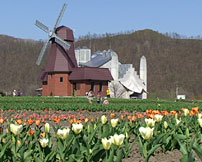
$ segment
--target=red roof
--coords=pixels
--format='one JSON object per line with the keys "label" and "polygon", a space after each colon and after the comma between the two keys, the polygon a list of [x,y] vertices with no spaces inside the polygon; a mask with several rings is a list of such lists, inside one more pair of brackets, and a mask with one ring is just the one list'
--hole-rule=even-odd
{"label": "red roof", "polygon": [[69,80],[95,80],[108,81],[113,80],[113,79],[109,70],[110,69],[105,68],[101,68],[87,67],[80,67],[78,68],[74,68],[71,74],[70,75]]}

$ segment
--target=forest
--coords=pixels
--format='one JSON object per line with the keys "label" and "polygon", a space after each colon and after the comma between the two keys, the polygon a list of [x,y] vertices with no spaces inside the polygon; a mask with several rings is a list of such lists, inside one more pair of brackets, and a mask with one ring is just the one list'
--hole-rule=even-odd
{"label": "forest", "polygon": [[[126,64],[133,64],[137,72],[139,68],[140,57],[144,55],[147,59],[148,77],[148,98],[165,98],[172,99],[176,97],[176,87],[178,90],[179,94],[185,94],[188,99],[198,99],[202,97],[202,75],[200,75],[202,71],[202,41],[200,36],[193,38],[188,38],[184,36],[181,36],[175,33],[171,34],[163,34],[147,29],[145,30],[113,34],[107,33],[103,35],[91,34],[78,38],[75,42],[75,47],[79,47],[86,46],[91,48],[92,54],[98,50],[102,51],[103,50],[113,49],[118,54],[120,62]],[[43,41],[39,41],[19,39],[4,35],[0,35],[0,77],[1,75],[0,84],[0,92],[7,92],[9,95],[14,89],[21,90],[23,95],[28,96],[36,95],[35,89],[41,87],[41,82],[39,78],[41,70],[44,68],[47,61],[48,53],[44,58],[41,65],[37,66],[35,63],[42,47]]]}

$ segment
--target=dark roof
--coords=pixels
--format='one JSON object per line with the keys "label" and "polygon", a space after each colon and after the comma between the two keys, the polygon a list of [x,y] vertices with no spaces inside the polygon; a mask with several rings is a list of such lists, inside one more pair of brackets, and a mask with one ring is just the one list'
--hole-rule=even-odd
{"label": "dark roof", "polygon": [[56,34],[62,39],[68,41],[72,41],[73,42],[74,41],[73,30],[65,26],[61,26],[56,29]]}
{"label": "dark roof", "polygon": [[96,54],[92,55],[95,56],[91,58],[91,60],[86,63],[81,64],[80,62],[81,67],[82,66],[91,67],[99,67],[106,63],[112,59],[111,54],[109,54],[105,56],[104,56],[100,54]]}
{"label": "dark roof", "polygon": [[44,70],[46,69],[43,69],[40,75],[40,80],[43,81],[47,81],[48,80],[48,76],[46,71]]}
{"label": "dark roof", "polygon": [[69,80],[95,80],[108,81],[113,80],[113,79],[109,70],[107,69],[109,68],[101,68],[85,67],[81,67],[77,68],[74,68],[71,74],[70,75]]}

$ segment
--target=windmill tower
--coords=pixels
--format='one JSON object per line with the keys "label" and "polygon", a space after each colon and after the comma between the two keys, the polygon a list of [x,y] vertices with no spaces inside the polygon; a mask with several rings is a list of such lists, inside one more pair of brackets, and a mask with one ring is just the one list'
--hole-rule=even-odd
{"label": "windmill tower", "polygon": [[65,4],[64,4],[57,19],[54,27],[52,31],[46,26],[44,24],[37,20],[36,21],[35,25],[47,33],[49,37],[47,41],[44,45],[41,51],[37,61],[36,64],[40,66],[42,59],[46,53],[48,47],[50,43],[51,45],[50,54],[48,60],[48,62],[46,66],[44,71],[41,74],[40,78],[42,81],[43,86],[43,90],[42,95],[47,96],[52,96],[50,95],[59,96],[70,96],[72,93],[72,85],[69,80],[69,76],[72,71],[73,68],[77,67],[77,63],[75,58],[74,47],[74,39],[73,32],[70,28],[63,26],[59,26],[59,24],[65,11],[67,5]]}
{"label": "windmill tower", "polygon": [[141,78],[144,82],[144,90],[142,94],[142,99],[147,99],[147,66],[146,57],[144,56],[142,56],[140,60],[140,80]]}

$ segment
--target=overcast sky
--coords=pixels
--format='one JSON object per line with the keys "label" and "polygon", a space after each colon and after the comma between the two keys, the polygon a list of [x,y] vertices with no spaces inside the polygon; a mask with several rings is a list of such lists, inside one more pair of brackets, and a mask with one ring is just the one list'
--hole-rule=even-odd
{"label": "overcast sky", "polygon": [[34,25],[36,18],[52,29],[63,5],[66,1],[67,5],[68,5],[62,20],[60,24],[72,28],[75,32],[75,37],[82,36],[88,34],[89,32],[99,34],[123,32],[129,30],[135,30],[151,29],[160,33],[175,32],[182,35],[191,36],[195,36],[199,35],[202,36],[202,0],[2,0],[0,6],[0,34],[3,34],[20,38],[33,39],[37,40],[42,39],[47,39],[48,35]]}

